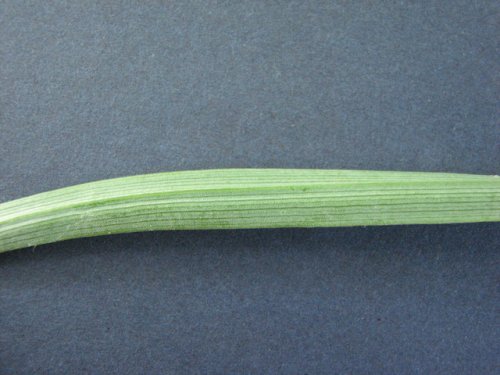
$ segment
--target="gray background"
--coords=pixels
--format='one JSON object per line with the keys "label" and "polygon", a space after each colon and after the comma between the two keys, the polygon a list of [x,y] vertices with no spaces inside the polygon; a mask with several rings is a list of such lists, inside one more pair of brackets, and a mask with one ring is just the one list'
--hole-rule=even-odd
{"label": "gray background", "polygon": [[[0,1],[0,201],[91,180],[150,172],[221,167],[300,167],[500,173],[498,110],[499,88],[499,6],[493,1],[160,1],[11,1]],[[0,255],[0,374],[160,373],[193,374],[253,373],[258,374],[397,373],[486,374],[498,372],[499,340],[498,297],[499,223],[462,225],[327,229],[157,232],[74,240]]]}

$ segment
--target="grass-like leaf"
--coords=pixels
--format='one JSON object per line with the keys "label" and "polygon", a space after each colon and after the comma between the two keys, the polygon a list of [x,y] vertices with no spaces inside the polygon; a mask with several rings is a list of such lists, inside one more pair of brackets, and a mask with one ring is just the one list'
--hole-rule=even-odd
{"label": "grass-like leaf", "polygon": [[158,230],[251,228],[360,226],[373,225],[465,223],[470,222],[500,221],[500,178],[495,176],[437,173],[300,169],[221,169],[162,173],[127,177],[93,182],[42,193],[0,204],[0,252],[68,239],[119,233]]}

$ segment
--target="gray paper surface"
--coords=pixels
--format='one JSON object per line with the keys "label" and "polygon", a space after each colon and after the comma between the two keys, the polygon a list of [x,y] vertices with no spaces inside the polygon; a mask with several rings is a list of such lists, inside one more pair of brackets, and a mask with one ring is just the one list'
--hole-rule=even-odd
{"label": "gray paper surface", "polygon": [[[160,171],[231,167],[336,168],[500,174],[499,79],[499,7],[496,1],[438,1],[0,1],[0,202],[64,186],[106,178]],[[68,241],[0,255],[0,374],[493,374],[498,372],[499,344],[498,295],[500,232],[499,223],[481,224],[314,229],[162,232],[121,235]]]}

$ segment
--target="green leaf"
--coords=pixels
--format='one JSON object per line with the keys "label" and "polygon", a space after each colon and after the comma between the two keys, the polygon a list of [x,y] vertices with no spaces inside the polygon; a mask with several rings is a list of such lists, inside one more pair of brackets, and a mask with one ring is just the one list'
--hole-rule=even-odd
{"label": "green leaf", "polygon": [[433,224],[500,221],[500,177],[443,173],[297,169],[220,169],[161,173],[126,177],[88,183],[42,193],[0,204],[0,252],[69,239],[119,233],[158,230],[298,227],[324,227],[411,224]]}

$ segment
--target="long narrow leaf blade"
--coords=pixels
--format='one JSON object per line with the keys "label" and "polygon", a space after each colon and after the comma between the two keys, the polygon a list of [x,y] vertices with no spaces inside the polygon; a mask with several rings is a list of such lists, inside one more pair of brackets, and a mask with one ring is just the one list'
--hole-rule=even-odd
{"label": "long narrow leaf blade", "polygon": [[99,181],[46,192],[0,204],[0,252],[69,239],[118,233],[159,230],[300,227],[324,227],[411,224],[431,224],[500,221],[500,177],[491,176],[439,173],[335,170],[290,169],[222,169],[149,174]]}

